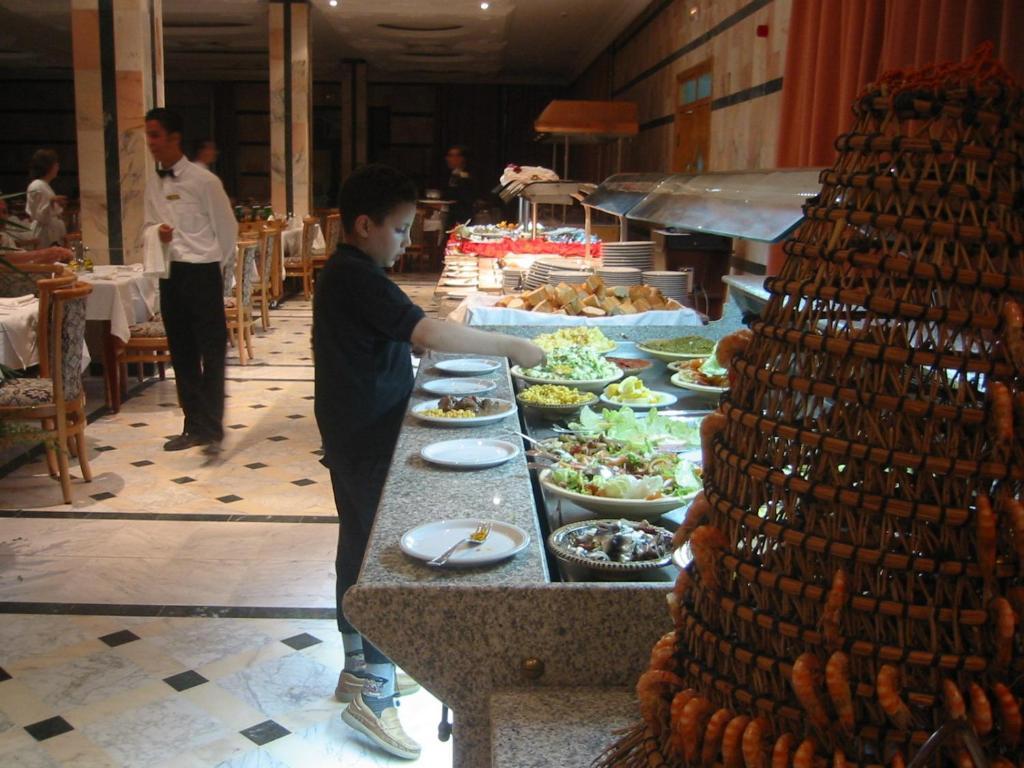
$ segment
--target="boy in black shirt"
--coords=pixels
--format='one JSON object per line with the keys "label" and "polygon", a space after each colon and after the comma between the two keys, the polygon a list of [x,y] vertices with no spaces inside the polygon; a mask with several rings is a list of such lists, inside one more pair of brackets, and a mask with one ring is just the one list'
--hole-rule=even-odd
{"label": "boy in black shirt", "polygon": [[442,351],[503,355],[526,367],[541,363],[544,351],[529,341],[429,319],[384,273],[409,246],[409,232],[415,213],[416,187],[406,176],[386,166],[368,165],[348,176],[338,197],[344,225],[344,242],[328,261],[317,282],[314,307],[315,411],[325,450],[324,464],[329,468],[340,524],[337,558],[337,615],[346,655],[336,694],[340,700],[350,702],[343,714],[344,721],[367,735],[386,751],[408,759],[417,759],[421,747],[404,732],[394,706],[395,693],[410,693],[418,687],[408,676],[396,682],[395,667],[380,651],[364,640],[345,618],[342,609],[343,594],[356,582],[371,528],[413,384],[410,343]]}

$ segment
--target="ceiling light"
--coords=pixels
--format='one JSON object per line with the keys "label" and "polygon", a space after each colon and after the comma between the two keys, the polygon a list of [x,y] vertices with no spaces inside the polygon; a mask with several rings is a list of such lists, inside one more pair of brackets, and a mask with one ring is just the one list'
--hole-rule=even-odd
{"label": "ceiling light", "polygon": [[698,12],[698,8],[696,6],[689,8],[689,14],[692,16],[696,16]]}
{"label": "ceiling light", "polygon": [[483,10],[488,10],[490,6],[489,2],[484,1],[480,3],[480,9]]}
{"label": "ceiling light", "polygon": [[338,5],[338,0],[329,0],[329,5],[332,7],[337,7]]}

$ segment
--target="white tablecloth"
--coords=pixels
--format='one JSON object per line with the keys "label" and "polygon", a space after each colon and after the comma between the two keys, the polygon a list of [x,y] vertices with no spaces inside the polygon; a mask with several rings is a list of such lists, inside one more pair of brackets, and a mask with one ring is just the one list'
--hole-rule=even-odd
{"label": "white tablecloth", "polygon": [[[38,318],[38,298],[31,295],[17,299],[0,299],[0,363],[12,369],[26,369],[39,363],[37,334]],[[83,339],[83,372],[88,366],[91,360]]]}
{"label": "white tablecloth", "polygon": [[129,325],[147,321],[159,310],[157,278],[141,273],[141,265],[119,267],[97,266],[95,273],[81,273],[80,280],[92,284],[93,290],[87,301],[87,320],[110,321],[110,333],[126,343],[130,338]]}
{"label": "white tablecloth", "polygon": [[690,308],[669,311],[655,310],[629,315],[620,315],[595,318],[527,311],[493,306],[502,296],[478,293],[473,293],[465,297],[458,307],[447,316],[449,320],[473,326],[493,325],[498,326],[520,326],[525,325],[548,326],[645,326],[654,325],[677,326],[701,326],[702,322],[698,314]]}
{"label": "white tablecloth", "polygon": [[[299,255],[302,241],[302,227],[300,222],[299,226],[293,227],[282,231],[282,245],[283,255],[286,257]],[[313,246],[314,251],[323,252],[327,246],[319,224],[315,225],[316,231]]]}

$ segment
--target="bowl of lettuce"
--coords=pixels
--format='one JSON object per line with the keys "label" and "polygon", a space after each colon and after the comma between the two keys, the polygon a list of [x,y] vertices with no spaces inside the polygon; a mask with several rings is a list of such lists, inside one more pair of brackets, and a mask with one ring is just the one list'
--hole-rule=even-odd
{"label": "bowl of lettuce", "polygon": [[548,353],[545,360],[540,366],[524,369],[517,365],[511,368],[511,375],[531,384],[556,384],[575,387],[588,392],[600,392],[609,384],[621,378],[625,373],[619,366],[607,360],[593,349],[583,346],[569,346],[555,349]]}
{"label": "bowl of lettuce", "polygon": [[632,451],[651,451],[676,452],[699,451],[701,444],[699,430],[701,418],[675,418],[663,415],[653,408],[644,413],[625,406],[617,410],[608,409],[598,412],[585,405],[581,410],[578,421],[569,424],[570,428],[580,434],[601,436],[624,443]]}
{"label": "bowl of lettuce", "polygon": [[662,515],[687,504],[702,488],[699,471],[695,465],[677,456],[667,457],[660,455],[664,458],[657,473],[644,475],[621,473],[606,477],[599,473],[567,466],[562,466],[543,470],[538,478],[542,487],[552,495],[571,501],[584,509],[632,520],[643,520]]}

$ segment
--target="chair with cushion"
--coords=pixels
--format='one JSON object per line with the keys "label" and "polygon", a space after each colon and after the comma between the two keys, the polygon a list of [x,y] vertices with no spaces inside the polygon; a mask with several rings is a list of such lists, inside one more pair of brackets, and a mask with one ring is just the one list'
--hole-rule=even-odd
{"label": "chair with cushion", "polygon": [[253,339],[254,325],[252,310],[253,277],[256,271],[254,263],[258,249],[258,242],[249,240],[241,240],[237,242],[234,266],[234,277],[231,295],[224,298],[225,315],[230,343],[238,348],[240,364],[244,366],[253,355]]}
{"label": "chair with cushion", "polygon": [[[254,288],[252,299],[253,310],[259,310],[262,328],[265,332],[270,326],[269,313],[269,307],[273,297],[274,254],[280,252],[281,231],[279,227],[268,225],[261,230],[259,238],[259,247],[256,259],[258,283]],[[277,264],[281,264],[278,258]]]}
{"label": "chair with cushion", "polygon": [[38,437],[45,446],[51,475],[59,475],[65,504],[72,502],[67,446],[73,439],[84,481],[91,482],[92,476],[88,461],[84,433],[86,422],[84,389],[82,385],[82,363],[86,318],[86,298],[93,288],[87,282],[53,290],[44,287],[46,306],[41,308],[39,327],[40,338],[45,337],[46,356],[41,357],[40,378],[7,379],[0,383],[0,419],[19,422],[39,421],[42,426]]}
{"label": "chair with cushion", "polygon": [[115,363],[112,375],[116,376],[111,389],[113,394],[111,410],[115,413],[119,412],[122,400],[127,397],[128,364],[138,364],[138,381],[144,381],[144,364],[155,364],[160,380],[165,380],[165,367],[171,360],[167,335],[162,319],[157,315],[148,321],[129,326],[130,338],[126,343],[112,336],[115,341],[114,357]]}
{"label": "chair with cushion", "polygon": [[285,258],[285,277],[296,277],[301,278],[303,287],[303,295],[306,300],[310,299],[312,295],[312,268],[313,248],[318,228],[316,217],[308,216],[303,219],[302,235],[300,251],[298,255],[289,256]]}
{"label": "chair with cushion", "polygon": [[317,271],[323,268],[337,247],[341,232],[341,213],[334,210],[325,217],[324,235],[325,243],[325,248],[322,253],[316,252],[313,256],[312,262],[314,285]]}
{"label": "chair with cushion", "polygon": [[35,263],[21,263],[16,265],[0,262],[0,298],[14,298],[30,294],[39,295],[38,281],[63,275],[74,275],[67,267],[60,263],[47,264]]}

